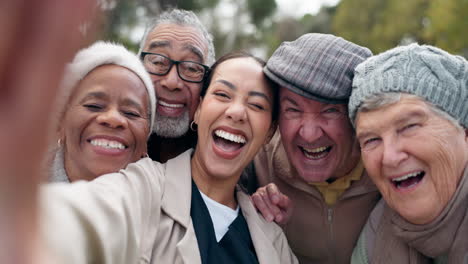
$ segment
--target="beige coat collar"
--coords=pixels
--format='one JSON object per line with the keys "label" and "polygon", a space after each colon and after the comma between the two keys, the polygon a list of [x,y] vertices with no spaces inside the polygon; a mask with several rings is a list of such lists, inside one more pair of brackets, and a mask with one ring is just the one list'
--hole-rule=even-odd
{"label": "beige coat collar", "polygon": [[[175,158],[168,161],[165,165],[166,173],[165,186],[162,201],[162,210],[188,230],[177,246],[177,250],[184,260],[185,263],[199,263],[201,257],[193,258],[193,256],[200,256],[194,229],[192,224],[190,215],[191,199],[191,176],[190,161],[193,150],[190,149]],[[241,209],[247,222],[256,253],[260,263],[280,264],[280,259],[271,256],[277,256],[278,252],[274,245],[281,231],[279,227],[274,224],[266,222],[257,212],[250,200],[249,196],[237,188],[237,198]]]}

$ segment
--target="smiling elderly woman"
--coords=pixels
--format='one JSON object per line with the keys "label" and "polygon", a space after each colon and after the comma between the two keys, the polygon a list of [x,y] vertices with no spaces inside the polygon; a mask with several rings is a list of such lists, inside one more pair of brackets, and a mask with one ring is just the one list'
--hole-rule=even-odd
{"label": "smiling elderly woman", "polygon": [[67,66],[59,98],[56,131],[58,139],[58,147],[53,150],[53,162],[49,182],[72,182],[78,180],[92,180],[100,175],[117,171],[138,160],[146,154],[146,143],[153,125],[153,120],[155,105],[155,98],[153,86],[150,78],[144,67],[137,57],[122,46],[103,42],[98,42],[87,48],[77,53],[73,61]]}
{"label": "smiling elderly woman", "polygon": [[381,192],[384,199],[374,209],[363,231],[353,254],[353,263],[443,263],[468,263],[468,76],[468,63],[464,58],[452,55],[435,47],[413,44],[393,49],[369,59],[357,67],[349,107],[350,118],[355,121],[356,131],[361,148],[363,161],[369,174]]}

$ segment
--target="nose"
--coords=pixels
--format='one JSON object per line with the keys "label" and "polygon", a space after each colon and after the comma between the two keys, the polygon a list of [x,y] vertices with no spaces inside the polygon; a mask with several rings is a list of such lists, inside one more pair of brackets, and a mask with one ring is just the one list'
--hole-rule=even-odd
{"label": "nose", "polygon": [[126,127],[127,125],[127,119],[121,115],[121,113],[117,110],[119,109],[108,109],[108,110],[99,114],[96,119],[98,123],[102,125],[107,127],[116,129],[120,128],[121,129]]}
{"label": "nose", "polygon": [[407,159],[408,155],[403,149],[402,143],[397,139],[393,139],[387,138],[387,140],[383,139],[383,153],[382,162],[384,166],[389,167],[398,167],[403,161]]}
{"label": "nose", "polygon": [[299,131],[299,135],[304,141],[308,142],[312,142],[318,139],[324,135],[324,131],[323,131],[321,122],[316,118],[311,117],[313,118],[304,118],[301,123],[301,125]]}
{"label": "nose", "polygon": [[183,85],[183,81],[179,76],[177,72],[177,65],[174,64],[166,75],[160,77],[162,78],[160,82],[163,87],[169,90],[173,91],[181,89],[182,85]]}
{"label": "nose", "polygon": [[244,104],[243,104],[239,102],[233,102],[228,108],[226,111],[226,115],[231,119],[236,122],[242,122],[246,121],[247,117],[246,109],[245,108]]}

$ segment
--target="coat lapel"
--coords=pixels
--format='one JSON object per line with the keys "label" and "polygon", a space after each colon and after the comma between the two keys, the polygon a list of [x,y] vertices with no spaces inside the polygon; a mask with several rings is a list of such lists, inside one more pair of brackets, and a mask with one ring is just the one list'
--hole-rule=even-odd
{"label": "coat lapel", "polygon": [[201,258],[196,237],[195,235],[195,231],[192,224],[190,223],[187,230],[185,234],[178,244],[177,245],[177,251],[182,260],[183,263],[190,264],[201,264]]}
{"label": "coat lapel", "polygon": [[191,200],[191,178],[190,157],[192,150],[190,149],[173,159],[166,162],[166,179],[163,197],[162,198],[162,208],[168,216],[169,216],[186,228],[191,224],[190,212]]}
{"label": "coat lapel", "polygon": [[190,215],[191,199],[191,171],[190,162],[192,149],[190,149],[173,159],[169,160],[166,164],[166,180],[164,192],[162,200],[162,209],[166,214],[177,222],[187,230],[181,240],[177,244],[177,251],[182,260],[182,263],[195,264],[201,263],[201,259],[195,234]]}
{"label": "coat lapel", "polygon": [[240,207],[248,225],[251,237],[257,256],[259,263],[280,264],[278,254],[273,244],[275,238],[275,234],[274,229],[268,226],[271,223],[267,223],[264,219],[261,219],[251,202],[248,195],[239,190],[237,192],[237,196]]}

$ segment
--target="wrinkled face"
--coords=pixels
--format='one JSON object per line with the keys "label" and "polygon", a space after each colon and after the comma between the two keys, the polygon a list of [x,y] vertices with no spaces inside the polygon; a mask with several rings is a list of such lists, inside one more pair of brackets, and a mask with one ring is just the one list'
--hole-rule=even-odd
{"label": "wrinkled face", "polygon": [[419,99],[402,96],[400,102],[372,111],[359,113],[356,120],[357,134],[362,150],[362,157],[367,171],[379,189],[387,203],[403,217],[414,224],[427,224],[439,215],[454,193],[468,160],[468,138],[466,132],[457,128],[450,122],[431,111],[428,105]]}
{"label": "wrinkled face", "polygon": [[196,163],[196,167],[204,171],[203,175],[212,175],[214,179],[228,179],[233,180],[233,175],[238,176],[251,160],[265,142],[271,129],[272,119],[273,99],[271,90],[263,74],[261,65],[252,58],[234,58],[221,63],[217,68],[206,94],[195,115],[195,121],[198,125],[198,140],[195,154],[192,162]]}
{"label": "wrinkled face", "polygon": [[279,127],[283,144],[289,160],[291,164],[296,170],[301,178],[307,182],[318,182],[333,178],[338,178],[344,176],[354,168],[359,160],[359,148],[354,136],[354,132],[347,116],[347,106],[344,104],[327,104],[306,98],[295,93],[286,88],[282,87],[280,90],[280,112]]}
{"label": "wrinkled face", "polygon": [[91,180],[103,174],[117,171],[127,166],[127,164],[139,160],[146,152],[146,143],[149,130],[148,95],[144,85],[137,75],[125,68],[114,65],[107,65],[96,68],[83,79],[78,85],[71,96],[68,107],[63,119],[59,133],[64,143],[64,150],[65,168],[71,181],[79,179]]}
{"label": "wrinkled face", "polygon": [[[178,76],[177,69],[174,65],[168,74],[163,76],[151,75],[155,90],[157,101],[154,132],[160,136],[171,138],[176,138],[184,135],[187,131],[199,102],[199,98],[202,84],[186,82]],[[161,54],[168,57],[173,60],[182,61],[191,61],[201,63],[205,63],[208,52],[208,46],[201,33],[196,28],[176,25],[174,24],[160,24],[147,36],[143,51],[148,52]]]}

